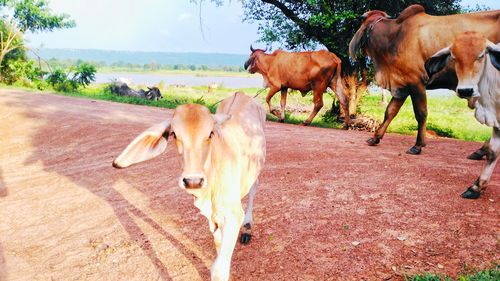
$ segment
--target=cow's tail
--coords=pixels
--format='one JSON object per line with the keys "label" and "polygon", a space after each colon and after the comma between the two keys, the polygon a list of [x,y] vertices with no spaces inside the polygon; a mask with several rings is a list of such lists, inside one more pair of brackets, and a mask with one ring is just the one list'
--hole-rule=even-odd
{"label": "cow's tail", "polygon": [[336,71],[331,83],[332,86],[335,85],[333,89],[333,87],[331,87],[335,92],[339,100],[341,106],[344,112],[344,116],[345,120],[344,124],[344,128],[347,128],[350,123],[349,102],[349,98],[346,94],[344,90],[344,83],[342,77],[341,65],[341,61],[339,60],[336,67]]}

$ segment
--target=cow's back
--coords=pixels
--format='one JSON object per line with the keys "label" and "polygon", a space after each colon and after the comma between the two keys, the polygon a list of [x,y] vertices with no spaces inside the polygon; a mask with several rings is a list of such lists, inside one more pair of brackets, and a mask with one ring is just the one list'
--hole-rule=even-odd
{"label": "cow's back", "polygon": [[[418,42],[423,52],[424,59],[426,59],[439,50],[451,44],[454,38],[467,31],[477,31],[485,35],[491,41],[496,43],[500,41],[500,10],[492,11],[464,14],[459,14],[443,16],[433,16],[425,14],[421,14],[409,19],[403,26],[402,32],[405,33],[407,30],[416,29],[417,33]],[[411,40],[412,36],[412,32],[408,32],[407,40]]]}
{"label": "cow's back", "polygon": [[[441,16],[433,16],[423,13],[419,13],[412,16],[399,23],[395,20],[388,20],[394,31],[397,31],[397,36],[391,40],[391,44],[395,48],[387,51],[373,50],[372,57],[375,61],[377,67],[376,80],[383,87],[389,89],[395,89],[403,87],[410,84],[418,84],[425,80],[426,74],[424,67],[425,60],[441,49],[451,44],[454,38],[466,31],[475,30],[484,34],[490,41],[497,42],[500,40],[500,11],[489,11],[476,13]],[[376,36],[386,36],[385,32]],[[388,56],[385,52],[390,52]]]}
{"label": "cow's back", "polygon": [[231,114],[231,118],[223,124],[222,128],[224,136],[228,146],[235,151],[238,158],[237,160],[241,174],[241,190],[240,197],[244,197],[247,193],[257,178],[264,164],[266,152],[266,143],[264,131],[266,112],[262,105],[255,99],[244,94],[239,92],[225,99],[217,109],[217,113]]}
{"label": "cow's back", "polygon": [[[269,70],[268,79],[279,86],[303,91],[307,91],[311,90],[311,84],[316,84],[321,81],[325,80],[326,85],[332,79],[340,60],[336,55],[326,50],[322,50],[318,51],[298,52],[292,52],[280,51],[275,54],[275,58],[272,65]],[[311,83],[312,80],[316,83]]]}

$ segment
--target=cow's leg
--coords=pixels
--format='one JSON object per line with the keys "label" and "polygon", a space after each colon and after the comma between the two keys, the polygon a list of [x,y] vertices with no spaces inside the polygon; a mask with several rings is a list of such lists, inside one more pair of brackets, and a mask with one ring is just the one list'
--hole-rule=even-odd
{"label": "cow's leg", "polygon": [[213,235],[214,243],[217,254],[220,252],[220,249],[222,237],[221,229],[211,220],[209,220],[209,228]]}
{"label": "cow's leg", "polygon": [[280,89],[276,87],[271,86],[271,87],[266,98],[266,102],[268,106],[269,110],[270,113],[278,117],[278,118],[280,117],[276,110],[273,110],[271,106],[271,100],[272,98]]}
{"label": "cow's leg", "polygon": [[412,92],[411,96],[415,117],[418,123],[418,130],[416,142],[414,146],[408,149],[406,153],[410,154],[417,155],[421,153],[422,147],[426,147],[426,127],[427,109],[427,105],[425,89],[416,87]]}
{"label": "cow's leg", "polygon": [[330,87],[334,92],[339,100],[341,106],[344,113],[344,122],[343,129],[348,129],[350,122],[349,104],[349,100],[347,96],[344,93],[342,82],[335,79],[333,79],[330,84]]}
{"label": "cow's leg", "polygon": [[392,97],[386,109],[383,123],[379,127],[376,131],[373,137],[367,140],[368,145],[373,146],[379,144],[391,122],[398,113],[401,107],[404,103],[407,97],[406,95],[402,97]]}
{"label": "cow's leg", "polygon": [[500,128],[494,128],[492,137],[489,142],[487,153],[487,162],[480,176],[473,185],[469,187],[466,191],[461,194],[462,197],[468,199],[476,199],[480,197],[480,192],[485,190],[488,184],[497,162],[500,155]]}
{"label": "cow's leg", "polygon": [[471,154],[467,157],[468,159],[473,160],[482,160],[487,154],[489,142],[490,140],[488,139],[483,145],[482,147]]}
{"label": "cow's leg", "polygon": [[285,119],[285,114],[286,102],[288,89],[287,88],[283,88],[282,90],[281,88],[281,101],[280,99],[281,110],[279,118],[279,122],[281,122],[283,123]]}
{"label": "cow's leg", "polygon": [[253,203],[257,190],[258,184],[258,180],[256,180],[256,181],[252,186],[249,192],[248,197],[248,201],[246,209],[245,216],[243,221],[242,232],[240,239],[240,243],[244,244],[248,244],[250,242],[252,234],[251,233],[251,229],[253,222]]}
{"label": "cow's leg", "polygon": [[322,87],[319,89],[313,89],[313,101],[314,105],[313,110],[308,118],[302,124],[306,126],[309,125],[317,114],[321,109],[323,106],[323,93],[326,89],[326,87]]}
{"label": "cow's leg", "polygon": [[243,220],[243,210],[240,205],[235,209],[226,211],[224,216],[223,221],[219,226],[221,229],[221,233],[222,241],[221,239],[220,249],[211,269],[211,280],[229,280],[229,275],[230,269],[231,259],[235,246],[236,242],[238,238],[239,230]]}

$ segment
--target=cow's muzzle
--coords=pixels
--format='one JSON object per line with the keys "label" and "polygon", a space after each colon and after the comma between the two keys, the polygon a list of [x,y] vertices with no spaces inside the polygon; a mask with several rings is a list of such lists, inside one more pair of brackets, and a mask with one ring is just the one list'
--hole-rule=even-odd
{"label": "cow's muzzle", "polygon": [[204,178],[200,177],[192,177],[188,178],[183,178],[182,181],[184,188],[189,189],[197,189],[202,188],[205,181]]}
{"label": "cow's muzzle", "polygon": [[457,88],[457,93],[460,98],[466,98],[464,99],[471,98],[473,96],[474,90],[473,88],[459,88],[458,90]]}

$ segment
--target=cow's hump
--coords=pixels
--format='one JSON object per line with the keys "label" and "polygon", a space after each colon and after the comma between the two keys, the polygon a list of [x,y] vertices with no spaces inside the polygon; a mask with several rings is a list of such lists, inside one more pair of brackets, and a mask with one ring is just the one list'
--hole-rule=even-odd
{"label": "cow's hump", "polygon": [[412,5],[403,10],[397,19],[397,23],[400,23],[413,16],[420,13],[425,13],[425,10],[423,6],[417,4],[413,4],[415,5]]}

